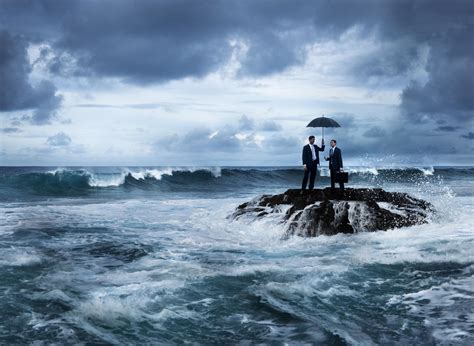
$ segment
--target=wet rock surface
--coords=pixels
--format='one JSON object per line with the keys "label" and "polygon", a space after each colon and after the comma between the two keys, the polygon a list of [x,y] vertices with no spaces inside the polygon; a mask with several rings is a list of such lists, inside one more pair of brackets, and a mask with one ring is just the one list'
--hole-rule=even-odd
{"label": "wet rock surface", "polygon": [[326,189],[316,189],[311,192],[307,191],[302,194],[300,189],[290,189],[281,194],[273,195],[264,195],[251,201],[239,205],[229,218],[236,219],[247,218],[252,221],[267,217],[277,215],[281,216],[280,222],[285,224],[285,236],[296,235],[310,237],[321,235],[331,235],[342,233],[370,232],[398,228],[427,223],[429,214],[433,211],[432,205],[424,200],[415,198],[405,193],[384,191],[383,189],[355,189],[349,188],[343,191],[337,190],[333,192],[328,188]]}

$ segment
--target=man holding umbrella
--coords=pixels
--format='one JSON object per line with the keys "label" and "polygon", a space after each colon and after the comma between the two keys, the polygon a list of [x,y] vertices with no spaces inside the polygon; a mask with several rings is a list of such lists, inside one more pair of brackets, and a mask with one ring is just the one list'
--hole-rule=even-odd
{"label": "man holding umbrella", "polygon": [[[322,134],[321,149],[317,145],[313,145],[314,141],[314,136],[310,136],[309,139],[310,144],[303,148],[303,163],[305,172],[302,184],[302,194],[306,187],[307,181],[309,172],[310,174],[311,172],[309,189],[312,190],[314,186],[314,182],[319,161],[319,155],[318,151],[324,151],[325,148],[324,143],[324,129],[328,127],[331,128],[341,127],[335,120],[325,117],[323,114],[322,117],[314,118],[306,127],[322,127]],[[333,179],[333,172],[331,169],[331,179]],[[342,157],[340,167],[342,169]],[[343,185],[341,185],[341,189],[343,189]],[[331,151],[331,155],[333,154]]]}
{"label": "man holding umbrella", "polygon": [[315,136],[309,136],[308,140],[310,144],[304,145],[302,153],[302,158],[304,170],[304,175],[302,183],[302,192],[306,190],[308,179],[309,175],[309,190],[312,191],[314,187],[314,184],[317,172],[317,166],[319,163],[319,151],[324,151],[325,147],[323,138],[321,142],[321,147],[314,144],[315,140]]}

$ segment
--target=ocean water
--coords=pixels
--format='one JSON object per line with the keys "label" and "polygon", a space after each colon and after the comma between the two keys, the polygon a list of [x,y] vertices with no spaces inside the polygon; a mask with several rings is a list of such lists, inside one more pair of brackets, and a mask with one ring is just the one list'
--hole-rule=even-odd
{"label": "ocean water", "polygon": [[[0,175],[0,344],[202,344],[305,343],[338,345],[353,344],[428,344],[474,344],[474,167],[350,167],[350,187],[382,187],[387,190],[405,192],[430,201],[436,209],[428,224],[383,232],[301,238],[282,239],[283,226],[271,218],[254,222],[246,220],[234,221],[227,218],[239,204],[261,194],[276,193],[299,187],[303,171],[294,167],[240,168],[197,167],[192,168],[153,167],[1,167]],[[328,172],[323,169],[315,184],[320,187],[329,185]]]}

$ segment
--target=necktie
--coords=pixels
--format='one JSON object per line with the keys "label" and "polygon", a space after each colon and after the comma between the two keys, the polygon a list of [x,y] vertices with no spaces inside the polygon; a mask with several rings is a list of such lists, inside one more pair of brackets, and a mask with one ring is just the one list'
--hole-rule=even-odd
{"label": "necktie", "polygon": [[332,158],[333,154],[333,148],[331,148],[330,151],[330,155]]}

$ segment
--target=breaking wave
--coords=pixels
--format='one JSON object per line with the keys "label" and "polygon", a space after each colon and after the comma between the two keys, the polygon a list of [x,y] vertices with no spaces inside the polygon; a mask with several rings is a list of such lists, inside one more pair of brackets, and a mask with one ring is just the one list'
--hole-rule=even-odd
{"label": "breaking wave", "polygon": [[[81,194],[101,189],[124,188],[155,189],[168,191],[205,190],[226,190],[244,186],[257,187],[272,185],[294,187],[299,185],[302,173],[301,168],[291,167],[165,167],[139,168],[103,167],[79,168],[62,168],[48,169],[21,167],[16,167],[9,170],[2,169],[3,173],[0,177],[0,189],[7,189],[20,190],[37,194],[70,195]],[[346,170],[350,173],[350,182],[354,184],[368,182],[374,185],[390,182],[396,183],[411,182],[418,182],[429,179],[458,179],[473,176],[474,168],[470,167],[449,168],[423,167],[404,167],[394,168],[372,167],[352,167]],[[319,173],[321,181],[326,184],[329,180],[329,169],[321,168]]]}

